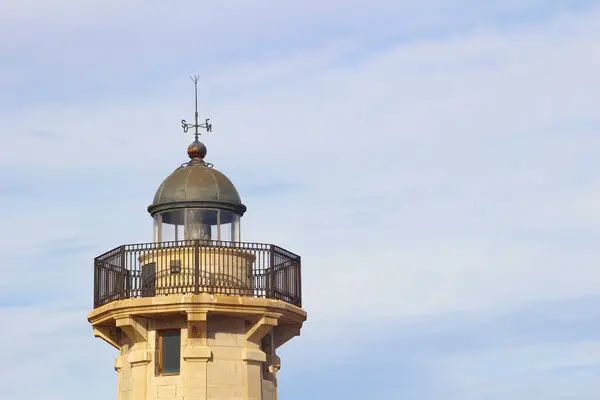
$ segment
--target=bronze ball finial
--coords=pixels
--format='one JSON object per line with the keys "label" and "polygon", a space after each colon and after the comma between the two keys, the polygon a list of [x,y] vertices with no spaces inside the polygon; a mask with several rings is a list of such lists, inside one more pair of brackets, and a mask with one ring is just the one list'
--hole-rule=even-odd
{"label": "bronze ball finial", "polygon": [[207,149],[205,145],[196,139],[196,140],[189,145],[187,151],[189,157],[193,160],[197,159],[202,160],[204,159],[207,153]]}

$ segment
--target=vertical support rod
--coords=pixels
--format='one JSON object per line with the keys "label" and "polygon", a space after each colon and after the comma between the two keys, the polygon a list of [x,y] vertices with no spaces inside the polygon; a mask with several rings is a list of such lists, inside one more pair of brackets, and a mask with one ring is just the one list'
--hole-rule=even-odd
{"label": "vertical support rod", "polygon": [[270,244],[270,272],[271,270],[270,283],[269,298],[275,298],[275,268],[274,270],[275,263],[275,259],[274,246]]}
{"label": "vertical support rod", "polygon": [[301,264],[301,258],[299,255],[297,259],[298,260],[297,265],[297,286],[298,292],[296,293],[298,300],[298,306],[302,308],[302,291]]}
{"label": "vertical support rod", "polygon": [[155,242],[157,243],[161,243],[163,240],[162,230],[163,226],[162,219],[162,214],[158,214],[157,219],[156,239]]}
{"label": "vertical support rod", "polygon": [[200,240],[196,239],[194,242],[194,293],[199,295],[200,289],[199,281],[200,279]]}
{"label": "vertical support rod", "polygon": [[220,210],[217,210],[217,240],[219,241],[223,240],[221,238],[221,214]]}
{"label": "vertical support rod", "polygon": [[121,266],[121,281],[119,286],[120,288],[119,299],[122,299],[121,300],[125,298],[126,284],[126,259],[125,246],[123,245],[120,250]]}
{"label": "vertical support rod", "polygon": [[96,308],[98,302],[99,292],[99,277],[98,279],[99,274],[98,261],[97,259],[94,259],[94,308]]}

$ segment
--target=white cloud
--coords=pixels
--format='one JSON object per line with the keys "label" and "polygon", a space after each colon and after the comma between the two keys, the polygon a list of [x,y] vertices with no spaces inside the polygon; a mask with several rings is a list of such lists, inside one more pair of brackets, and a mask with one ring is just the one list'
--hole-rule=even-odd
{"label": "white cloud", "polygon": [[[54,102],[32,101],[31,106],[1,111],[3,145],[0,149],[1,184],[6,194],[0,214],[4,227],[1,243],[3,285],[30,291],[58,284],[81,307],[91,303],[91,258],[121,243],[150,240],[151,228],[145,209],[161,179],[183,162],[189,138],[180,133],[178,120],[191,117],[191,84],[179,71],[199,67],[201,75],[201,114],[213,118],[214,132],[205,136],[210,160],[236,183],[250,208],[242,224],[245,240],[276,242],[303,256],[304,300],[309,313],[308,332],[316,338],[340,321],[397,321],[409,315],[501,307],[532,301],[598,293],[600,281],[595,269],[600,253],[588,242],[597,236],[600,173],[595,166],[600,145],[596,104],[600,102],[599,10],[500,29],[491,22],[468,24],[479,17],[517,14],[543,2],[504,2],[488,10],[459,7],[454,11],[441,6],[425,15],[426,3],[378,3],[366,14],[357,6],[342,10],[344,23],[324,29],[340,3],[305,2],[303,10],[266,1],[238,7],[231,16],[225,8],[207,8],[200,18],[175,6],[165,11],[146,6],[139,16],[125,10],[136,3],[103,3],[106,9],[97,9],[90,3],[59,2],[44,12],[31,0],[1,15],[12,20],[3,29],[39,22],[49,32],[41,42],[55,40],[55,47],[33,48],[33,53],[53,66],[70,64],[54,78],[72,94]],[[78,238],[77,245],[92,247],[65,260],[40,263],[38,257],[49,237]],[[214,40],[204,55],[221,54],[223,58],[200,63],[202,48],[181,50],[192,42],[172,42],[180,36],[210,32]],[[120,96],[120,80],[140,65],[149,87]],[[63,35],[81,33],[82,44],[92,28],[109,31],[108,16],[115,16],[113,37],[96,37],[86,45],[63,42]],[[73,101],[74,85],[116,79],[103,95],[100,88]],[[288,183],[290,191],[250,197],[250,188]],[[88,66],[106,74],[84,81],[64,78],[63,73],[81,74]],[[20,82],[27,75],[17,68],[6,68],[2,85]],[[55,319],[64,332],[85,316],[68,313]],[[274,34],[282,41],[302,36],[303,42],[279,50],[268,36]],[[34,32],[15,32],[17,39],[34,47]],[[435,34],[430,28],[438,22],[446,29],[461,25],[449,35]],[[136,35],[115,44],[116,35],[137,29]],[[11,318],[23,311],[0,308],[0,313]],[[248,17],[268,11],[263,25]],[[157,59],[174,61],[151,70]],[[118,61],[109,58],[129,52],[133,53]],[[126,72],[117,72],[119,63],[126,64]],[[357,30],[344,35],[342,27]]]}
{"label": "white cloud", "polygon": [[[592,291],[598,282],[592,273],[597,251],[577,247],[545,248],[546,244],[518,243],[497,234],[535,227],[547,229],[594,226],[581,202],[590,205],[588,185],[600,178],[593,170],[585,169],[590,147],[600,143],[587,132],[595,127],[595,106],[599,91],[589,90],[600,85],[596,67],[600,58],[591,56],[600,41],[600,32],[584,28],[598,17],[597,12],[580,20],[556,21],[505,35],[488,30],[446,40],[409,43],[378,52],[350,66],[334,62],[349,50],[330,48],[261,65],[255,62],[221,71],[209,70],[205,82],[219,82],[202,101],[214,121],[215,132],[206,136],[210,159],[240,186],[262,184],[273,180],[297,182],[303,189],[284,201],[253,202],[244,231],[254,240],[283,241],[304,249],[307,306],[318,292],[335,299],[352,289],[361,292],[378,285],[403,306],[396,308],[374,295],[340,297],[346,301],[329,305],[333,313],[383,305],[383,313],[441,310],[475,304],[530,300],[534,296],[557,297]],[[43,209],[11,210],[12,216],[26,215],[48,227],[53,219],[66,219],[63,231],[98,240],[138,207],[137,225],[123,228],[130,232],[149,230],[141,215],[159,181],[184,159],[183,149],[189,138],[177,134],[179,116],[189,116],[190,83],[184,78],[180,82],[160,85],[162,91],[143,99],[123,98],[115,102],[29,110],[5,118],[13,139],[2,151],[1,161],[6,169],[18,165],[22,175],[61,173],[73,179],[69,194],[89,185],[90,191],[105,195],[101,210],[115,214],[109,225],[105,214],[73,219],[64,215],[47,215]],[[110,187],[94,187],[95,177],[113,175],[118,194],[127,194],[127,186],[116,171],[125,171],[148,196],[135,195],[136,203],[110,203],[112,178],[102,182]],[[43,128],[63,136],[56,140],[33,139],[24,121],[42,121]],[[84,203],[66,198],[72,216],[89,214],[100,204],[88,197]],[[278,86],[267,87],[261,70],[277,72]],[[558,128],[574,121],[589,122],[567,134]],[[23,149],[31,147],[32,141],[41,145],[24,164]],[[247,82],[245,92],[229,82]],[[337,243],[335,256],[330,254],[328,242]],[[34,233],[41,239],[50,232],[42,229]],[[20,224],[14,227],[24,235],[28,228]],[[312,71],[303,75],[297,64]],[[283,227],[274,212],[285,217]]]}
{"label": "white cloud", "polygon": [[2,307],[0,311],[3,319],[11,323],[2,325],[0,349],[8,362],[0,366],[0,372],[3,377],[3,384],[0,388],[0,397],[4,399],[21,399],[42,398],[52,400],[71,398],[104,399],[114,394],[115,389],[109,385],[116,385],[116,374],[112,369],[116,351],[102,341],[93,338],[93,333],[86,320],[86,309],[81,307],[64,306]]}
{"label": "white cloud", "polygon": [[[438,368],[445,373],[447,381],[452,383],[454,390],[464,399],[497,399],[510,397],[518,399],[539,398],[549,399],[558,398],[574,398],[591,399],[597,397],[600,393],[592,378],[600,366],[600,341],[582,341],[581,342],[532,345],[484,352],[448,360]],[[567,376],[568,380],[560,378]]]}

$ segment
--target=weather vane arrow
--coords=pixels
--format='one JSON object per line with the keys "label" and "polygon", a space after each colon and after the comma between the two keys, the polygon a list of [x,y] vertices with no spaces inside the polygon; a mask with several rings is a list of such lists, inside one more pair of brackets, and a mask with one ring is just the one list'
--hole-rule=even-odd
{"label": "weather vane arrow", "polygon": [[200,76],[196,75],[191,78],[194,83],[195,87],[195,123],[193,124],[187,123],[185,119],[181,120],[183,130],[186,134],[190,128],[194,128],[195,140],[198,140],[198,136],[200,135],[199,128],[205,129],[207,133],[208,132],[212,132],[212,126],[209,119],[207,118],[204,123],[199,123],[198,112],[198,95],[197,86]]}

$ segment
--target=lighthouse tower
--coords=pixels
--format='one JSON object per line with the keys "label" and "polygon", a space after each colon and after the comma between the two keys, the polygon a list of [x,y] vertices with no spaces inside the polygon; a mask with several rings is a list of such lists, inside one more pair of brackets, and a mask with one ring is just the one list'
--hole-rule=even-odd
{"label": "lighthouse tower", "polygon": [[198,139],[199,129],[212,130],[208,119],[199,124],[196,105],[195,124],[182,123],[185,132],[194,127],[195,139],[188,149],[189,161],[181,165],[161,183],[148,210],[154,221],[153,239],[151,243],[122,245],[94,258],[94,310],[87,315],[96,335],[120,351],[113,365],[118,374],[117,400],[175,399],[180,400],[277,400],[277,375],[281,363],[276,350],[299,333],[307,314],[301,307],[301,289],[300,256],[272,244],[243,242],[240,221],[246,210],[234,185],[227,177],[205,161],[206,147]]}

